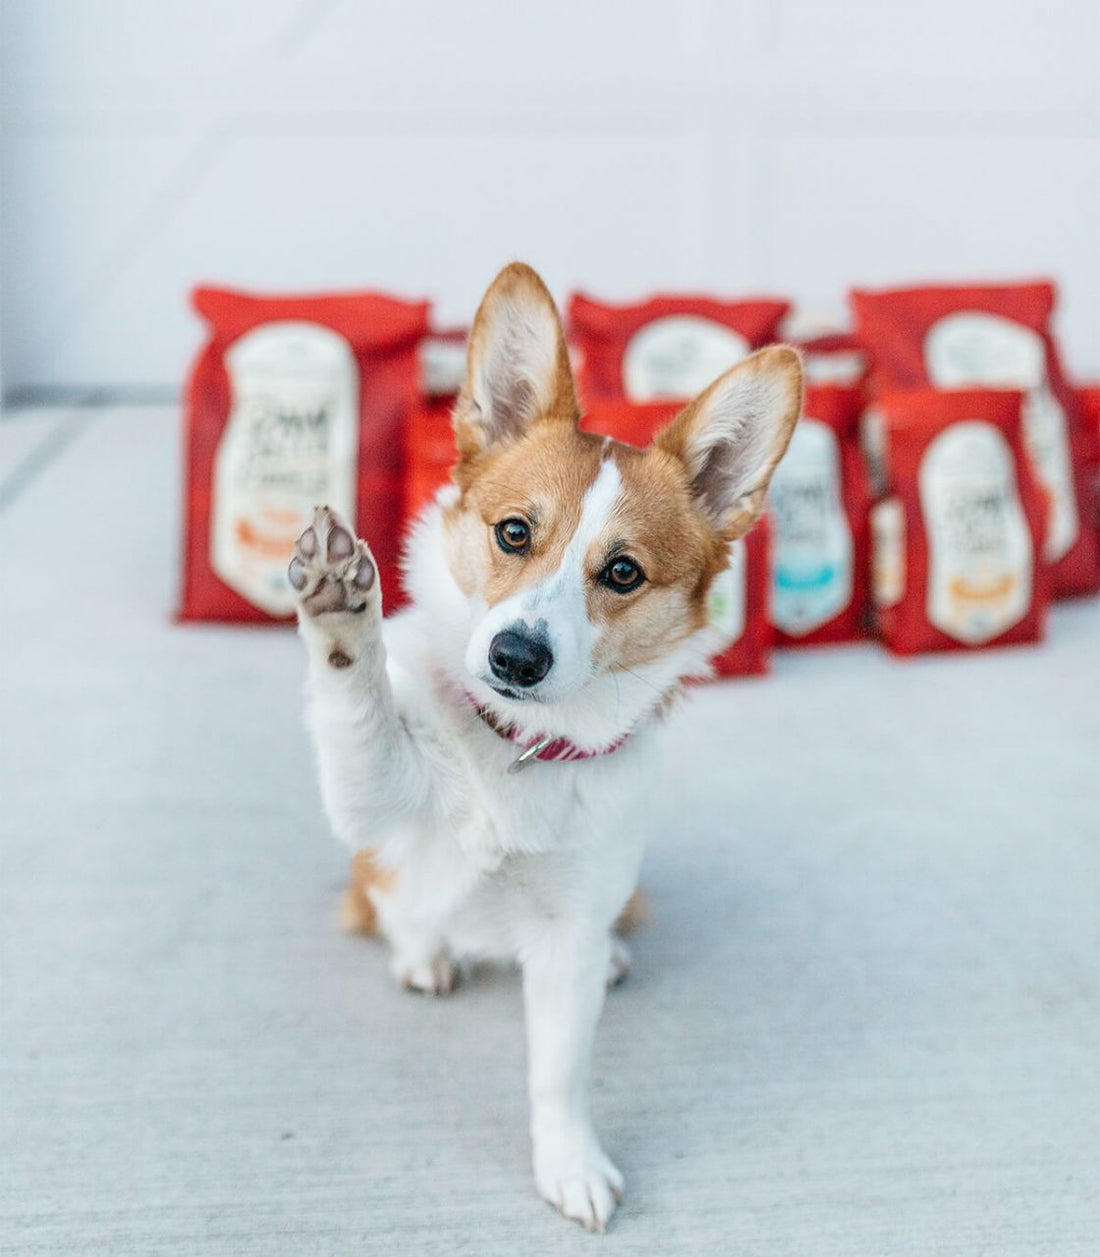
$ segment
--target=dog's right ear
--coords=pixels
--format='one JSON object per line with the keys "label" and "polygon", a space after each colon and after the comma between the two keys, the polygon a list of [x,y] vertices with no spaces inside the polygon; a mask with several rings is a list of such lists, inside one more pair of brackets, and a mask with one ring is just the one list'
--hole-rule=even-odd
{"label": "dog's right ear", "polygon": [[458,449],[463,459],[475,457],[493,446],[516,439],[533,423],[550,419],[575,424],[579,415],[563,330],[555,305],[543,281],[533,269],[523,263],[512,263],[500,272],[487,291],[476,314],[469,341],[466,378],[453,414]]}
{"label": "dog's right ear", "polygon": [[773,472],[785,452],[800,414],[803,395],[802,365],[799,353],[788,345],[774,345],[758,351],[724,373],[655,437],[654,446],[678,458],[685,468],[696,505],[725,540],[731,541],[745,534],[763,511],[765,496]]}

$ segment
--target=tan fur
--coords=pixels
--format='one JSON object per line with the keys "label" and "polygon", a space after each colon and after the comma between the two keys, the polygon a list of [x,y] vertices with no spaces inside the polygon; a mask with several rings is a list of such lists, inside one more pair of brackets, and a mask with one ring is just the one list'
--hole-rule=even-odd
{"label": "tan fur", "polygon": [[[587,563],[592,580],[588,596],[588,616],[604,627],[596,663],[632,668],[656,659],[705,622],[707,589],[728,561],[725,541],[695,506],[683,462],[656,445],[644,451],[577,430],[571,423],[536,422],[523,437],[460,463],[456,481],[463,493],[445,513],[452,569],[491,606],[540,581],[557,569],[577,527],[585,493],[597,477],[602,458],[614,458],[624,485],[622,501],[604,536],[589,551]],[[640,564],[647,580],[635,593],[620,595],[595,581],[612,556],[626,555]],[[532,524],[531,550],[523,557],[503,552],[493,539],[494,524],[516,515]]]}
{"label": "tan fur", "polygon": [[[477,589],[489,607],[548,576],[558,567],[579,521],[584,494],[598,473],[603,441],[579,431],[572,425],[550,421],[536,423],[525,435],[506,445],[459,464],[455,478],[463,492],[457,504],[444,514],[449,526],[454,528],[461,513],[474,516],[477,527],[472,530],[478,544],[463,554],[463,563],[472,563],[478,572]],[[503,553],[493,538],[493,525],[511,516],[521,516],[532,524],[532,545],[527,556]]]}
{"label": "tan fur", "polygon": [[603,628],[594,660],[602,666],[632,668],[655,660],[706,622],[706,597],[711,581],[729,560],[725,546],[694,506],[683,465],[655,447],[642,451],[616,443],[611,449],[623,483],[623,495],[608,532],[590,558],[590,569],[600,571],[611,554],[624,554],[640,564],[647,581],[635,592],[623,596],[594,581],[588,595],[588,617]]}
{"label": "tan fur", "polygon": [[346,932],[372,935],[378,933],[377,911],[369,893],[372,888],[383,893],[393,886],[393,874],[379,866],[372,851],[362,850],[354,855],[351,861],[349,882],[345,890],[340,911],[341,928]]}
{"label": "tan fur", "polygon": [[615,931],[624,935],[632,932],[648,917],[648,902],[641,889],[636,889],[622,909],[614,927]]}

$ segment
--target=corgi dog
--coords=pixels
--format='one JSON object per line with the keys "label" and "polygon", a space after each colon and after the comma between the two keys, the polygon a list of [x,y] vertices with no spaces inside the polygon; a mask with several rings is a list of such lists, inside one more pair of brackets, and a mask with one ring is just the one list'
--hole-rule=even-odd
{"label": "corgi dog", "polygon": [[709,659],[726,644],[707,618],[708,589],[729,562],[729,545],[752,527],[801,411],[802,378],[799,354],[785,345],[763,349],[722,374],[642,450],[578,430],[577,400],[559,314],[539,275],[518,262],[498,274],[479,307],[470,335],[466,376],[453,414],[458,456],[452,480],[414,526],[406,554],[410,606],[383,622],[382,594],[368,544],[329,508],[319,507],[288,568],[308,660],[308,711],[326,816],[354,857],[352,901],[389,943],[393,977],[413,991],[450,992],[461,962],[477,958],[517,961],[522,968],[534,1176],[539,1194],[590,1230],[603,1231],[624,1190],[624,1179],[597,1139],[589,1108],[590,1058],[606,986],[626,973],[627,955],[614,927],[635,890],[645,828],[630,814],[645,798],[654,774],[655,729],[687,678],[707,674]]}

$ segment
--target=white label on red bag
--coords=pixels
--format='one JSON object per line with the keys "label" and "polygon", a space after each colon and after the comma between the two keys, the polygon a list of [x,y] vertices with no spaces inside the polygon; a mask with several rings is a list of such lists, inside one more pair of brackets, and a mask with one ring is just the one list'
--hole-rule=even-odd
{"label": "white label on red bag", "polygon": [[671,315],[657,319],[641,328],[628,342],[623,359],[623,388],[627,399],[637,402],[690,397],[703,390],[725,371],[748,355],[750,348],[748,341],[734,330],[708,319],[692,315]]}
{"label": "white label on red bag", "polygon": [[726,649],[740,638],[745,631],[747,615],[747,568],[746,545],[744,538],[740,538],[729,545],[729,562],[726,568],[715,577],[708,592],[707,609],[709,624],[719,629],[723,636],[722,650]]}
{"label": "white label on red bag", "polygon": [[887,608],[896,605],[904,597],[906,584],[905,525],[904,509],[899,498],[891,497],[881,501],[872,508],[870,515],[872,542],[872,577],[873,599],[878,608]]}
{"label": "white label on red bag", "polygon": [[422,341],[418,349],[419,365],[419,379],[421,392],[429,396],[446,396],[458,392],[464,384],[467,352],[466,343],[434,336]]}
{"label": "white label on red bag", "polygon": [[918,474],[918,485],[929,550],[926,609],[930,623],[954,639],[974,646],[1004,633],[1026,615],[1032,596],[1034,558],[1031,537],[1018,493],[1013,452],[1001,431],[989,422],[970,420],[952,424],[930,442],[922,457]]}
{"label": "white label on red bag", "polygon": [[328,328],[298,320],[267,324],[237,339],[224,356],[231,387],[231,410],[215,457],[211,514],[211,565],[218,577],[249,601],[272,615],[290,614],[295,600],[285,574],[297,537],[310,523],[314,506],[326,503],[349,519],[355,519],[359,405],[358,369],[348,341]]}
{"label": "white label on red bag", "polygon": [[832,427],[807,415],[796,426],[787,451],[774,472],[768,497],[776,528],[772,581],[772,623],[792,636],[803,636],[834,618],[850,603],[853,592],[853,539],[842,497],[840,444]]}
{"label": "white label on red bag", "polygon": [[829,384],[838,385],[854,385],[860,380],[866,368],[865,356],[858,350],[829,352],[816,352],[812,350],[805,350],[803,356],[804,377],[806,384],[813,385]]}
{"label": "white label on red bag", "polygon": [[985,386],[1018,389],[1024,392],[1024,438],[1036,473],[1050,497],[1044,555],[1050,562],[1061,558],[1075,542],[1080,531],[1066,415],[1048,387],[1045,344],[1035,331],[1006,318],[982,312],[966,311],[943,317],[927,331],[924,348],[926,367],[933,383],[940,386]]}

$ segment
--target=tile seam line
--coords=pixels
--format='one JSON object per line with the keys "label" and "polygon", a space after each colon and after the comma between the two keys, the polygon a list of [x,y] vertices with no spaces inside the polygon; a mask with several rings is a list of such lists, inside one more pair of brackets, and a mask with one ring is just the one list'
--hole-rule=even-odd
{"label": "tile seam line", "polygon": [[58,419],[51,431],[43,436],[0,483],[0,515],[4,514],[15,504],[25,491],[38,481],[100,416],[92,407],[75,407],[76,413],[71,419]]}

